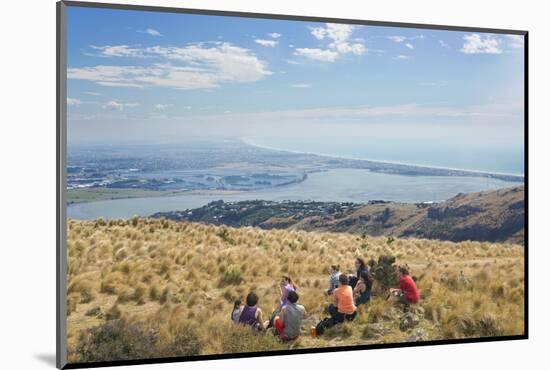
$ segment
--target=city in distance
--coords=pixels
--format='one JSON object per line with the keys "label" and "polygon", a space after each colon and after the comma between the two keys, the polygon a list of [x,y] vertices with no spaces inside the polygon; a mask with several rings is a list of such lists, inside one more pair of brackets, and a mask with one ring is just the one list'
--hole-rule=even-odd
{"label": "city in distance", "polygon": [[523,182],[523,176],[470,170],[423,166],[303,153],[265,148],[236,139],[203,139],[173,144],[94,145],[69,147],[68,174],[68,212],[70,217],[80,218],[148,216],[156,212],[196,208],[217,200],[233,201],[258,199],[282,201],[292,200],[328,202],[332,201],[362,203],[377,200],[414,203],[443,201],[457,194],[515,186]]}

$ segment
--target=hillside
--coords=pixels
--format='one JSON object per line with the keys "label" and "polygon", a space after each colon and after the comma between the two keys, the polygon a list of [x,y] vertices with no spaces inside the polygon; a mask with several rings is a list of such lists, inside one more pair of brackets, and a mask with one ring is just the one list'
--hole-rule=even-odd
{"label": "hillside", "polygon": [[[523,333],[524,279],[524,250],[520,245],[471,242],[454,243],[411,238],[403,239],[363,236],[346,233],[311,232],[292,230],[265,230],[249,227],[236,228],[165,220],[136,218],[131,220],[68,221],[68,332],[69,360],[73,362],[257,351],[364,344],[480,337],[500,335],[518,335]],[[338,262],[343,272],[352,272],[355,257],[376,261],[384,255],[396,256],[397,262],[409,264],[422,293],[421,303],[414,309],[411,323],[389,299],[379,280],[374,283],[375,295],[367,309],[362,309],[354,322],[335,327],[316,340],[307,335],[309,327],[325,316],[324,309],[330,300],[322,294],[328,282],[327,267]],[[234,300],[254,290],[260,298],[259,304],[267,317],[274,308],[278,297],[278,280],[282,274],[290,274],[299,286],[300,300],[311,316],[302,324],[304,335],[293,343],[282,343],[270,334],[258,334],[230,323],[229,316]]]}
{"label": "hillside", "polygon": [[500,190],[465,194],[459,194],[444,202],[433,204],[421,203],[417,204],[374,201],[366,205],[361,204],[330,202],[290,202],[246,201],[234,203],[213,202],[201,208],[179,212],[167,212],[157,213],[152,217],[210,223],[217,225],[224,224],[230,226],[256,226],[266,229],[290,229],[312,231],[344,232],[377,236],[414,237],[454,241],[470,240],[524,244],[524,185]]}

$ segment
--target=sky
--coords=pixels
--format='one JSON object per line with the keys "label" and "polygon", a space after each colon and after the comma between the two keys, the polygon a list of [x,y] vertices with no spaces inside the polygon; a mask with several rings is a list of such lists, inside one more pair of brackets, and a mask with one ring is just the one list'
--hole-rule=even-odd
{"label": "sky", "polygon": [[523,148],[524,86],[523,36],[435,30],[231,17],[69,7],[67,34],[68,127],[69,143],[139,143],[176,142],[195,137],[235,137],[253,140],[276,139],[297,142],[315,139],[330,141],[362,140],[398,144],[404,142],[435,143],[439,146],[458,142],[466,145]]}

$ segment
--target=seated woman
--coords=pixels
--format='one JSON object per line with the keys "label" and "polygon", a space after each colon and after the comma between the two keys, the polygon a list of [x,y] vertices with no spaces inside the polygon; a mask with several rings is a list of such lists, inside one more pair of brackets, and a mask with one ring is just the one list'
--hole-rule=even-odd
{"label": "seated woman", "polygon": [[241,313],[237,322],[244,325],[249,325],[258,330],[265,330],[264,324],[262,318],[262,313],[261,309],[257,305],[258,301],[258,297],[255,293],[251,292],[246,296],[246,305],[242,309]]}
{"label": "seated woman", "polygon": [[349,280],[349,285],[354,289],[357,283],[360,279],[361,275],[364,271],[368,273],[368,269],[363,259],[361,258],[356,258],[355,262],[356,272],[356,276],[350,275]]}
{"label": "seated woman", "polygon": [[274,322],[274,326],[283,342],[296,339],[300,334],[300,330],[302,319],[307,315],[304,306],[297,304],[299,296],[295,291],[290,291],[288,294],[288,304],[282,308],[278,316],[275,317]]}
{"label": "seated woman", "polygon": [[372,288],[372,279],[368,272],[362,272],[361,277],[356,286],[353,290],[355,302],[355,305],[358,306],[363,304],[367,304],[370,300]]}
{"label": "seated woman", "polygon": [[234,304],[233,309],[231,315],[231,319],[234,323],[238,323],[239,321],[240,316],[244,307],[245,306],[241,304],[241,300],[236,300]]}
{"label": "seated woman", "polygon": [[331,265],[329,269],[330,276],[329,281],[329,287],[327,291],[326,292],[327,295],[331,295],[336,288],[338,287],[339,283],[339,275],[340,277],[339,265]]}
{"label": "seated woman", "polygon": [[297,286],[292,283],[292,279],[288,276],[282,276],[279,287],[280,289],[279,310],[283,308],[287,303],[288,305],[288,293],[292,291],[297,291]]}
{"label": "seated woman", "polygon": [[349,284],[348,275],[340,275],[339,280],[340,286],[333,291],[334,303],[329,305],[328,309],[329,313],[334,320],[339,323],[343,322],[345,320],[350,321],[354,319],[356,315],[356,307],[353,301],[353,290]]}
{"label": "seated woman", "polygon": [[419,302],[420,298],[420,293],[413,279],[409,275],[409,271],[408,266],[398,266],[399,282],[399,288],[391,288],[390,291],[391,295],[397,298],[398,302],[403,304],[407,307],[411,304],[415,304]]}

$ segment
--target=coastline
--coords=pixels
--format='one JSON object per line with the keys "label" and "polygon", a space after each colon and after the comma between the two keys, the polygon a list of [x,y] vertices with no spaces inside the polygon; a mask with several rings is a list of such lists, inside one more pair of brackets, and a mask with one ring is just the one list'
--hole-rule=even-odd
{"label": "coastline", "polygon": [[438,166],[422,165],[411,163],[392,161],[377,160],[365,158],[353,157],[312,152],[292,150],[268,146],[255,143],[245,138],[238,138],[243,144],[262,149],[282,152],[295,154],[312,155],[327,158],[347,160],[362,161],[377,164],[396,165],[405,166],[413,168],[417,168],[435,170],[441,170],[458,171],[466,173],[474,173],[482,175],[509,176],[524,179],[524,175],[513,173],[500,172],[476,170],[470,169],[447,167]]}
{"label": "coastline", "polygon": [[[320,162],[319,170],[306,170],[303,177],[298,181],[276,185],[262,190],[279,188],[303,182],[308,178],[307,173],[323,172],[338,169],[346,169],[370,172],[374,174],[414,177],[418,176],[457,177],[470,177],[480,179],[497,180],[520,184],[524,184],[524,176],[491,172],[416,165],[349,157],[337,156],[306,152],[301,152],[259,145],[249,140],[240,138],[240,142],[245,146],[286,153],[309,155],[323,158],[311,158],[315,163]],[[67,206],[75,206],[79,204],[128,199],[145,198],[161,198],[183,196],[230,197],[257,191],[263,189],[188,189],[152,190],[136,188],[100,188],[73,189],[68,191]],[[334,164],[326,166],[325,162],[327,158],[340,160],[340,162],[335,161]]]}

